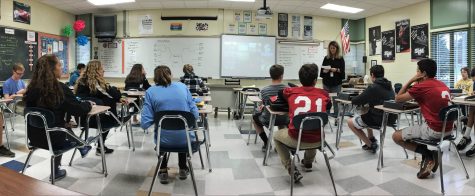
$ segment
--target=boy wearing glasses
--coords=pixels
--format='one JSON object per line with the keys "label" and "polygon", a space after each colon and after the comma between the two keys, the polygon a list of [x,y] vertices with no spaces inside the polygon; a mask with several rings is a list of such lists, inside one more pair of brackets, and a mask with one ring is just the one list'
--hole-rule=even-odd
{"label": "boy wearing glasses", "polygon": [[13,67],[12,72],[12,77],[5,81],[3,85],[3,90],[4,98],[8,99],[9,98],[13,98],[12,96],[16,94],[23,94],[25,91],[26,86],[24,82],[21,78],[24,74],[25,70],[24,66],[20,63],[16,63]]}

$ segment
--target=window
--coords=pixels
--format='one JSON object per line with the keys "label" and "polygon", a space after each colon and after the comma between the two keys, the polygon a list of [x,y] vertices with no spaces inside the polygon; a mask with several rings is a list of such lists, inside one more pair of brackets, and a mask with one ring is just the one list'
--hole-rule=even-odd
{"label": "window", "polygon": [[346,75],[352,74],[364,76],[365,74],[365,65],[362,61],[364,55],[365,57],[365,43],[361,43],[355,44],[357,43],[351,43],[350,46],[350,52],[348,53],[344,56],[345,64],[345,69]]}
{"label": "window", "polygon": [[460,69],[464,67],[468,66],[468,29],[459,29],[457,30],[448,31],[440,32],[436,32],[432,33],[431,39],[431,58],[437,62],[437,79],[442,80],[448,87],[453,87],[456,81],[457,81],[461,78]]}

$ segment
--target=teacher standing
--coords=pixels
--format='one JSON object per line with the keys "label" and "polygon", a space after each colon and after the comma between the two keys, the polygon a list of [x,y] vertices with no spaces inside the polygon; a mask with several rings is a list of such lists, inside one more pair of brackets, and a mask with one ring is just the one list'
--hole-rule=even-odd
{"label": "teacher standing", "polygon": [[[324,59],[322,64],[322,68],[320,74],[323,79],[323,88],[330,93],[337,93],[341,91],[341,86],[342,82],[345,78],[345,62],[343,58],[340,54],[340,47],[336,41],[331,41],[328,46],[327,55]],[[334,114],[338,114],[338,104],[333,103],[334,107]],[[334,96],[332,100],[334,103]]]}

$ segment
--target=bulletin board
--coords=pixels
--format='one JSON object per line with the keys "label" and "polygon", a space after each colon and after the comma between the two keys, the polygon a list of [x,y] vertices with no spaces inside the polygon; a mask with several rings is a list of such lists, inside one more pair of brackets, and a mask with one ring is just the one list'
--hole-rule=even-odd
{"label": "bulletin board", "polygon": [[69,41],[69,38],[60,36],[42,33],[38,33],[38,46],[39,44],[38,55],[40,57],[46,54],[52,54],[56,55],[59,59],[62,66],[62,78],[65,77],[69,77],[69,67],[68,69],[69,61],[69,49],[68,45]]}

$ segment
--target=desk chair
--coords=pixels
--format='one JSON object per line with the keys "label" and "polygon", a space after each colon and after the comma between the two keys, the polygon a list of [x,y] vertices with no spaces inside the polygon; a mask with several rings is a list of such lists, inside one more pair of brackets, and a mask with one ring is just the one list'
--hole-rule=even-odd
{"label": "desk chair", "polygon": [[[40,149],[49,150],[51,157],[51,183],[54,184],[55,180],[55,173],[54,162],[55,158],[70,150],[75,149],[79,147],[83,147],[88,144],[72,133],[68,130],[64,128],[58,127],[53,127],[55,121],[55,117],[52,111],[41,108],[29,107],[25,109],[25,135],[27,148],[30,150],[24,165],[21,173],[24,173],[32,155],[35,150]],[[28,128],[29,126],[40,129],[44,129],[46,136],[47,140],[48,148],[44,148],[39,146],[35,146],[29,141],[28,134]],[[63,132],[68,137],[70,141],[66,145],[59,149],[53,147],[50,134],[55,132]]]}
{"label": "desk chair", "polygon": [[[234,119],[240,119],[242,120],[244,116],[244,110],[246,109],[247,103],[247,95],[242,95],[236,99],[236,100],[238,107],[238,111],[236,112],[234,112]],[[240,91],[251,92],[260,92],[260,89],[255,87],[247,87],[245,88],[244,88]],[[242,98],[242,102],[240,102],[241,96]]]}
{"label": "desk chair", "polygon": [[[314,113],[309,113],[301,114],[294,116],[293,120],[293,124],[295,128],[299,130],[297,142],[297,147],[293,148],[288,146],[286,147],[291,151],[295,151],[297,155],[297,153],[302,150],[317,149],[323,153],[332,183],[335,194],[336,196],[337,194],[336,188],[335,184],[329,161],[333,157],[328,157],[325,147],[329,147],[328,143],[325,140],[324,126],[328,123],[328,113],[316,112]],[[312,131],[316,132],[320,128],[321,141],[321,145],[314,148],[301,149],[300,147],[301,141],[302,131]],[[290,178],[291,184],[291,190],[290,195],[293,196],[294,178],[295,160],[296,156],[291,154],[291,180]]]}
{"label": "desk chair", "polygon": [[1,103],[0,106],[0,108],[2,111],[3,118],[4,130],[6,138],[7,145],[9,149],[11,149],[10,146],[9,130],[7,122],[7,117],[9,120],[12,132],[14,131],[14,112],[9,108],[7,104],[3,103]]}
{"label": "desk chair", "polygon": [[[171,152],[180,153],[187,153],[187,161],[195,193],[195,195],[198,195],[194,173],[192,164],[191,160],[193,153],[198,151],[199,153],[202,166],[203,168],[203,164],[200,147],[203,144],[205,144],[206,149],[209,172],[212,172],[210,159],[209,154],[209,148],[207,134],[205,129],[201,127],[198,127],[197,122],[193,114],[189,112],[181,111],[162,111],[155,113],[154,118],[155,128],[157,131],[157,142],[156,151],[158,158],[158,160],[152,182],[148,194],[150,196],[164,156],[168,156],[169,157]],[[160,147],[160,138],[162,129],[178,131],[184,131],[186,134],[187,143],[187,147],[177,148],[172,148]],[[192,142],[189,135],[189,132],[195,132],[196,140]],[[198,131],[203,131],[204,139],[200,141],[197,134]],[[161,156],[160,152],[167,152]]]}
{"label": "desk chair", "polygon": [[[450,149],[450,145],[454,145],[453,146],[461,164],[466,174],[466,178],[469,179],[469,175],[465,167],[463,160],[462,160],[454,142],[458,135],[457,129],[455,132],[455,136],[451,134],[452,135],[445,136],[445,132],[446,126],[448,121],[457,121],[460,116],[461,110],[458,105],[451,105],[444,108],[439,112],[439,120],[443,121],[442,132],[440,139],[430,140],[425,140],[418,138],[411,139],[410,141],[420,144],[436,147],[438,151],[438,157],[440,176],[441,190],[442,194],[445,194],[443,175],[442,153],[441,146],[444,141],[449,141],[449,151]],[[453,131],[453,126],[452,129]]]}

